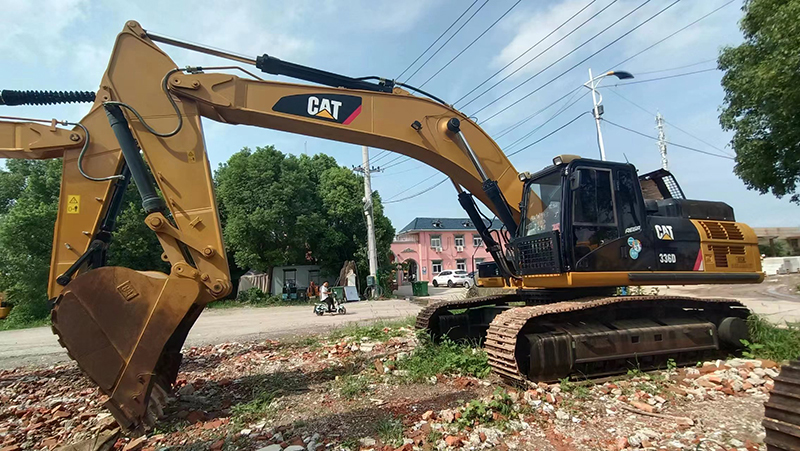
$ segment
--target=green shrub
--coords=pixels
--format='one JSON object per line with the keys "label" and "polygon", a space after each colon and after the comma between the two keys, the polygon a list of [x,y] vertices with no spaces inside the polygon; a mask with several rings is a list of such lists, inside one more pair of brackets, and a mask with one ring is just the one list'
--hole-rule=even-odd
{"label": "green shrub", "polygon": [[753,314],[748,319],[748,326],[751,339],[748,341],[743,339],[743,343],[747,349],[744,353],[746,357],[771,359],[780,362],[786,360],[797,359],[800,355],[800,328],[795,324],[787,324],[785,328],[775,326],[767,320],[757,315]]}

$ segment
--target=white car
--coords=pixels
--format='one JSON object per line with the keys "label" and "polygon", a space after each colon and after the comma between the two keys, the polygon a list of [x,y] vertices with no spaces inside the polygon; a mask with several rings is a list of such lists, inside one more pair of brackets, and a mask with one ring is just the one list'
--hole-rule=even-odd
{"label": "white car", "polygon": [[474,283],[465,270],[446,270],[441,272],[432,279],[432,284],[435,288],[441,285],[445,285],[449,287],[460,286],[468,288]]}

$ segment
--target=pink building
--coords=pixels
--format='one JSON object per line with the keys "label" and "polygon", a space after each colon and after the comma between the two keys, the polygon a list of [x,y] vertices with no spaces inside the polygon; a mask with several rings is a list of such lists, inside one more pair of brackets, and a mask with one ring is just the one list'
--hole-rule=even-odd
{"label": "pink building", "polygon": [[[480,236],[469,219],[453,218],[416,218],[398,233],[391,247],[395,263],[408,262],[408,271],[404,274],[403,283],[411,280],[430,281],[435,275],[444,270],[464,270],[472,272],[477,264],[484,261],[492,261],[491,255],[487,252]],[[500,229],[501,224],[497,220],[492,228]]]}

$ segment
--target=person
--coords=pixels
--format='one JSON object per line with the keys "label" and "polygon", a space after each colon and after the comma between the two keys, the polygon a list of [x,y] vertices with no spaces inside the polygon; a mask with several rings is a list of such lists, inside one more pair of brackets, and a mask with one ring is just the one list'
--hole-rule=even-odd
{"label": "person", "polygon": [[325,281],[320,288],[320,300],[327,303],[329,312],[333,312],[334,310],[333,296],[330,293],[329,285],[328,281]]}

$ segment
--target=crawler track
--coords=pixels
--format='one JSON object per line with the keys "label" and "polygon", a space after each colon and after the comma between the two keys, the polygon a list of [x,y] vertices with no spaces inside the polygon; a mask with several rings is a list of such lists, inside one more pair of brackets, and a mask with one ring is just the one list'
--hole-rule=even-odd
{"label": "crawler track", "polygon": [[780,375],[775,379],[775,385],[768,401],[765,405],[765,418],[762,423],[766,431],[765,441],[768,451],[791,450],[800,450],[800,361],[792,361],[781,369]]}
{"label": "crawler track", "polygon": [[521,372],[515,354],[518,338],[525,327],[534,321],[546,319],[550,316],[566,313],[586,313],[593,308],[597,310],[635,304],[639,308],[647,308],[656,304],[662,304],[669,303],[669,307],[701,308],[705,305],[726,305],[730,307],[744,307],[740,302],[728,299],[704,299],[685,297],[659,296],[621,296],[617,297],[586,298],[550,304],[509,309],[496,317],[490,325],[485,345],[489,358],[489,362],[495,373],[504,378],[512,381],[521,382],[529,378]]}

